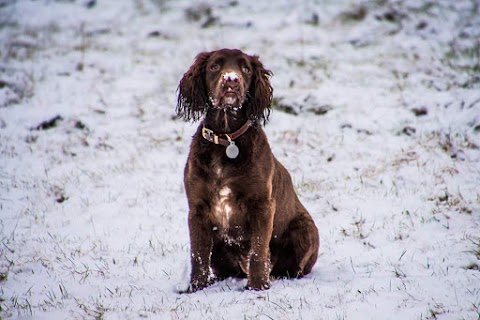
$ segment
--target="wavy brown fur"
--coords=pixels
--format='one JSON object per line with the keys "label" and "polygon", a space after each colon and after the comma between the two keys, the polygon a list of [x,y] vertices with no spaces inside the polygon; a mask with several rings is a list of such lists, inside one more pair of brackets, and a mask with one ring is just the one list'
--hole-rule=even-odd
{"label": "wavy brown fur", "polygon": [[[203,117],[211,103],[209,99],[207,86],[205,80],[206,65],[210,57],[217,51],[199,53],[196,57],[192,65],[182,78],[177,89],[178,93],[177,106],[176,110],[178,116],[188,121],[197,121]],[[267,121],[270,114],[273,94],[273,89],[269,82],[269,78],[273,73],[269,70],[265,69],[257,56],[244,55],[249,59],[253,69],[252,78],[252,82],[247,93],[247,98],[246,102],[249,113],[257,119]]]}
{"label": "wavy brown fur", "polygon": [[225,155],[225,146],[213,144],[203,138],[201,132],[204,126],[218,133],[230,133],[241,127],[247,119],[268,120],[273,91],[269,81],[270,71],[264,68],[257,56],[247,55],[239,50],[224,49],[200,54],[180,82],[177,110],[178,114],[187,120],[203,119],[193,137],[184,175],[184,180],[189,208],[189,226],[191,250],[191,273],[189,293],[204,288],[215,279],[230,277],[248,277],[247,288],[257,290],[268,289],[271,277],[302,277],[310,272],[317,259],[319,244],[318,231],[313,220],[295,193],[289,173],[273,155],[264,132],[260,125],[251,128],[234,141],[241,153],[232,160]]}

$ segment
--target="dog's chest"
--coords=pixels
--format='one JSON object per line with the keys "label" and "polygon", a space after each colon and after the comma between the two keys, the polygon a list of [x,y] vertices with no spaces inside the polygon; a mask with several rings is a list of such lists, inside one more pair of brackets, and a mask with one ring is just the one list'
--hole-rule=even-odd
{"label": "dog's chest", "polygon": [[212,208],[214,217],[216,221],[223,229],[228,228],[231,219],[234,213],[233,202],[234,199],[232,191],[229,187],[225,185],[220,188],[215,196],[214,196]]}
{"label": "dog's chest", "polygon": [[212,200],[211,204],[213,220],[214,230],[217,234],[229,241],[242,241],[245,235],[244,235],[246,220],[245,214],[242,210],[242,206],[237,197],[237,191],[233,186],[226,183],[222,183],[223,179],[218,179],[214,193],[212,196]]}

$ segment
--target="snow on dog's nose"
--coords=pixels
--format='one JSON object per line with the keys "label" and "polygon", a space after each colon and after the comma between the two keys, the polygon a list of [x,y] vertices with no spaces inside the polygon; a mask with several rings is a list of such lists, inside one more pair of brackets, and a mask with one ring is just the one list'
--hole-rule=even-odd
{"label": "snow on dog's nose", "polygon": [[235,82],[239,81],[239,77],[238,74],[232,71],[228,72],[227,71],[224,75],[223,73],[223,79],[226,81],[231,81]]}

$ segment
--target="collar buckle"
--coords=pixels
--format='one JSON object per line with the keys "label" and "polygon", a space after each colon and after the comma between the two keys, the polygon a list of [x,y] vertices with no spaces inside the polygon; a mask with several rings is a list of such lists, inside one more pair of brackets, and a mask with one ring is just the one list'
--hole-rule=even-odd
{"label": "collar buckle", "polygon": [[[245,133],[249,128],[255,124],[255,120],[248,119],[244,125],[241,128],[234,132],[229,134],[218,134],[220,135],[215,134],[213,130],[209,129],[204,126],[202,128],[202,137],[208,141],[218,145],[219,144],[226,146],[232,145],[236,144],[233,141]],[[226,137],[226,139],[221,137]]]}
{"label": "collar buckle", "polygon": [[205,127],[203,127],[202,130],[202,135],[204,139],[215,144],[224,144],[222,140],[219,136],[215,134],[212,130]]}

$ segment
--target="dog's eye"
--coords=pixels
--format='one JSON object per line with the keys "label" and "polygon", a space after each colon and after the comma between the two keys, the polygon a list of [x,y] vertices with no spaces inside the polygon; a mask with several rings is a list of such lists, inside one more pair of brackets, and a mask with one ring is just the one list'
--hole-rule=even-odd
{"label": "dog's eye", "polygon": [[211,65],[209,69],[211,70],[209,71],[215,72],[220,70],[220,66],[218,64],[214,64],[212,65]]}
{"label": "dog's eye", "polygon": [[251,70],[247,67],[246,66],[242,67],[242,72],[244,72],[246,74],[250,74]]}

